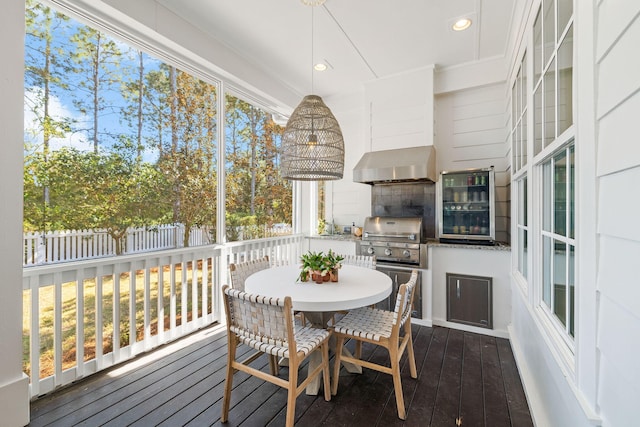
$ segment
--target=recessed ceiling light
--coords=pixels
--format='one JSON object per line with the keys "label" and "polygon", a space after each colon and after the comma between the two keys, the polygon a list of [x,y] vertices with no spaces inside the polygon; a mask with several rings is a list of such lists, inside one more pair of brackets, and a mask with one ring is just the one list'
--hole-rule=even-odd
{"label": "recessed ceiling light", "polygon": [[324,71],[328,68],[326,64],[322,63],[318,63],[314,65],[314,69],[317,71]]}
{"label": "recessed ceiling light", "polygon": [[455,31],[462,31],[470,27],[472,23],[471,19],[467,18],[463,18],[458,20],[453,24],[452,29]]}

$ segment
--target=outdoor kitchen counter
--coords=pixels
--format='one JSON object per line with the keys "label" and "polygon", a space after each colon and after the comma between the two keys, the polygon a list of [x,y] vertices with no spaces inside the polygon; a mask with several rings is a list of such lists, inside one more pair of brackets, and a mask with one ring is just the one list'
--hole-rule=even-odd
{"label": "outdoor kitchen counter", "polygon": [[[432,241],[427,244],[428,248],[428,269],[431,297],[431,320],[433,325],[442,326],[506,338],[511,318],[511,247],[506,244],[487,245],[447,243]],[[491,306],[489,311],[493,321],[491,328],[486,328],[451,320],[448,311],[449,303],[455,304],[455,294],[450,294],[448,286],[448,275],[463,276],[469,279],[491,280]],[[476,313],[470,309],[470,313]]]}

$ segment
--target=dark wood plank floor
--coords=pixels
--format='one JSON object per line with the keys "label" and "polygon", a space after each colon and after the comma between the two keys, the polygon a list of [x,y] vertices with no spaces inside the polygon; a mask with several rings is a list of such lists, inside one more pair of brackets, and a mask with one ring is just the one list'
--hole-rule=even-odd
{"label": "dark wood plank floor", "polygon": [[[438,327],[424,327],[413,325],[414,346],[419,378],[411,379],[405,357],[401,372],[407,419],[403,422],[397,416],[391,376],[366,369],[359,375],[341,371],[338,393],[329,403],[320,396],[299,395],[296,406],[296,424],[300,426],[456,426],[456,419],[463,426],[533,426],[532,420],[508,340]],[[31,426],[105,426],[204,426],[219,425],[226,361],[226,341],[224,328],[213,326],[127,363],[97,374],[52,394],[33,401],[31,405]],[[241,373],[235,373],[229,422],[224,426],[284,426],[286,399],[286,390]],[[389,363],[385,349],[364,345],[363,357],[379,363]],[[267,357],[261,357],[253,363],[268,372]],[[286,377],[288,368],[281,368],[281,376]]]}

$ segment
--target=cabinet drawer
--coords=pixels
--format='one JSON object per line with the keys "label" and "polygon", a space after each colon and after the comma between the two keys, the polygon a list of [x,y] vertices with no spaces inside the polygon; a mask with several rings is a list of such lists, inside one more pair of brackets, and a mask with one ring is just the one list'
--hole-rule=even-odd
{"label": "cabinet drawer", "polygon": [[492,303],[492,278],[451,273],[447,273],[447,321],[459,323],[491,329],[493,328]]}

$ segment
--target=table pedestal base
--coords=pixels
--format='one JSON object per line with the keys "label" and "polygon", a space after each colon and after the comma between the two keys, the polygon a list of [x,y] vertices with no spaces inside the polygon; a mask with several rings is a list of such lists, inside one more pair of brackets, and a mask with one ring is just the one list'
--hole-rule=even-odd
{"label": "table pedestal base", "polygon": [[[326,328],[328,321],[332,319],[334,314],[333,312],[305,312],[305,318],[311,322],[314,327]],[[321,383],[321,376],[318,376],[308,384],[305,391],[307,395],[317,395],[319,391]],[[318,351],[314,351],[309,357],[308,372],[312,372],[315,368],[321,364],[322,359],[321,355]],[[342,362],[348,372],[360,374],[362,373],[362,367],[351,363]],[[334,350],[336,346],[336,341],[332,334],[329,340],[329,349]],[[344,345],[342,351],[342,355],[349,357],[354,357]],[[329,372],[333,372],[332,368]],[[334,381],[338,381],[337,377]]]}

